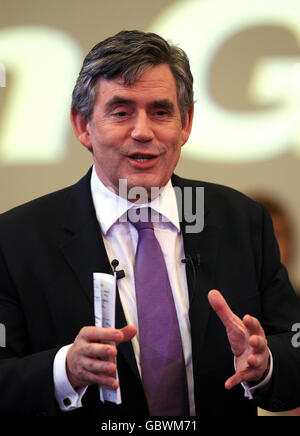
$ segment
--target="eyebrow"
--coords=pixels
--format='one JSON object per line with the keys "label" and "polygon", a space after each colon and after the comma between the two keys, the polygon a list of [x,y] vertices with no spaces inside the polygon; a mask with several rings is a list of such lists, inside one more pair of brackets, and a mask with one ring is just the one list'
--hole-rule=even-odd
{"label": "eyebrow", "polygon": [[156,100],[150,103],[150,108],[160,108],[165,109],[171,112],[174,112],[175,108],[174,109],[174,104],[168,99],[162,99],[160,100]]}
{"label": "eyebrow", "polygon": [[[109,111],[113,107],[117,105],[130,105],[135,104],[135,100],[132,99],[128,99],[120,96],[113,96],[105,105],[105,111]],[[152,101],[149,105],[148,105],[150,109],[155,108],[160,108],[165,109],[171,112],[174,112],[175,108],[174,109],[174,104],[168,99],[160,99]]]}
{"label": "eyebrow", "polygon": [[124,105],[129,104],[133,104],[134,102],[134,100],[125,98],[120,96],[114,96],[113,98],[108,101],[105,105],[105,111],[109,111],[111,108],[117,105],[124,104]]}

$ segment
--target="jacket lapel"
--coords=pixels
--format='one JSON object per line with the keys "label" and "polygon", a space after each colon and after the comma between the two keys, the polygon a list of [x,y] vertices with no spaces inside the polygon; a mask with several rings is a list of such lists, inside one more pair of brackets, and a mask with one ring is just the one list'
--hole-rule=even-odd
{"label": "jacket lapel", "polygon": [[93,205],[90,189],[90,181],[91,171],[75,185],[70,193],[68,204],[66,206],[65,221],[63,227],[63,233],[62,242],[60,248],[67,262],[80,282],[81,287],[89,301],[93,306],[93,272],[111,273],[112,269],[109,262],[105,249],[99,225],[97,221]]}

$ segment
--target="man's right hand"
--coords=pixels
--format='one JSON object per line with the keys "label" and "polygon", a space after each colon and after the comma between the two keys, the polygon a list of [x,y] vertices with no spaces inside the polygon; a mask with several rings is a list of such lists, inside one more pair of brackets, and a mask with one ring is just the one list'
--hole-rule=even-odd
{"label": "man's right hand", "polygon": [[[66,369],[68,378],[73,388],[75,389],[87,386],[93,384],[97,384],[106,385],[111,388],[116,389],[120,386],[116,378],[116,365],[112,360],[117,356],[117,344],[131,340],[135,335],[137,331],[134,326],[127,326],[121,329],[104,328],[91,326],[92,327],[83,327],[80,331],[73,344],[68,351],[66,359]],[[115,344],[108,344],[104,342],[109,342]]]}

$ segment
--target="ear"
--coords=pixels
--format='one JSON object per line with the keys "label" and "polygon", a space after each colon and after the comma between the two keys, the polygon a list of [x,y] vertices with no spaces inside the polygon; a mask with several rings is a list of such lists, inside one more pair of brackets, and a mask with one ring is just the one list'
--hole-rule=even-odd
{"label": "ear", "polygon": [[181,141],[181,146],[183,146],[187,141],[190,135],[192,127],[193,122],[194,110],[194,105],[192,105],[188,110],[185,119],[182,124]]}
{"label": "ear", "polygon": [[89,131],[89,123],[87,119],[78,111],[77,110],[73,110],[70,114],[70,118],[73,129],[76,136],[78,138],[82,145],[89,149],[92,149],[92,146]]}

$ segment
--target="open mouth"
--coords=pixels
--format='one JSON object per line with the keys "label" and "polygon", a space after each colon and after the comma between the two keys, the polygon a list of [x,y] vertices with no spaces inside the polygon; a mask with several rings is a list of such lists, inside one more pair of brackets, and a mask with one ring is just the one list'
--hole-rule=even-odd
{"label": "open mouth", "polygon": [[157,157],[157,156],[152,155],[138,154],[134,154],[129,156],[132,160],[133,159],[138,162],[147,162]]}

